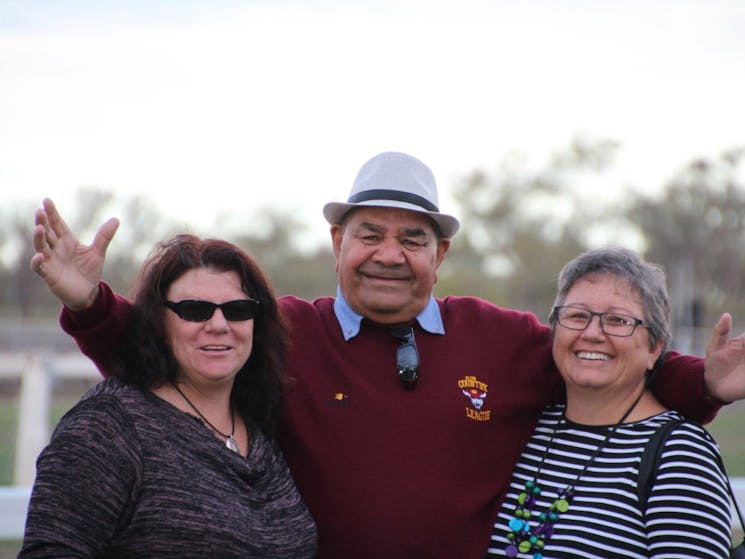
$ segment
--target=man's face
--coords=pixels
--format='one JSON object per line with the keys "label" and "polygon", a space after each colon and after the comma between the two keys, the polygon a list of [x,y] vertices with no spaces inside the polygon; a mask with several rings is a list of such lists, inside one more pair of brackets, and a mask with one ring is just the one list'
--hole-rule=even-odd
{"label": "man's face", "polygon": [[342,293],[352,309],[368,319],[381,324],[395,324],[411,321],[426,307],[437,278],[436,272],[449,247],[449,239],[438,239],[433,224],[425,214],[403,209],[377,207],[364,207],[353,210],[342,225],[334,225],[331,229],[333,247],[337,261],[336,268]]}

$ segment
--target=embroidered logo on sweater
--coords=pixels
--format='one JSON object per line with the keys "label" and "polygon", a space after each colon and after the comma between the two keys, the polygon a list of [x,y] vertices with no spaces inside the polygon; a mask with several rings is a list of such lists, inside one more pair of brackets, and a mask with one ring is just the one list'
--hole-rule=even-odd
{"label": "embroidered logo on sweater", "polygon": [[458,385],[462,393],[470,400],[470,407],[465,407],[466,415],[469,419],[477,421],[488,421],[490,418],[491,411],[482,409],[484,405],[486,397],[488,396],[488,385],[480,381],[474,376],[466,376],[465,378],[458,381]]}
{"label": "embroidered logo on sweater", "polygon": [[350,403],[348,395],[340,392],[336,392],[326,401],[327,406],[331,407],[335,407],[339,408],[348,407]]}

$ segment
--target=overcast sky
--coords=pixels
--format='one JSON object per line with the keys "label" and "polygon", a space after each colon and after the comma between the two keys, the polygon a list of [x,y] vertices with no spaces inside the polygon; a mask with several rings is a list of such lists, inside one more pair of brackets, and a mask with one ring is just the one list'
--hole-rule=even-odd
{"label": "overcast sky", "polygon": [[489,171],[511,151],[520,151],[539,162],[579,133],[618,140],[623,145],[617,165],[627,181],[653,188],[695,156],[711,156],[745,142],[745,2],[738,0],[584,0],[330,1],[0,0],[0,203],[6,209],[49,195],[69,214],[72,192],[85,185],[148,196],[163,212],[187,225],[208,224],[219,212],[277,204],[300,209],[324,233],[321,206],[327,201],[345,199],[358,168],[371,156],[383,150],[405,150],[432,166],[440,185],[443,210],[452,212],[451,184],[477,167]]}

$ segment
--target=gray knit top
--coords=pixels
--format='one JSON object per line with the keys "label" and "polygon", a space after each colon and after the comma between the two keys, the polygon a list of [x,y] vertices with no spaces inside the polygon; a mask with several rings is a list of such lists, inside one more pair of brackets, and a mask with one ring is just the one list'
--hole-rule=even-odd
{"label": "gray knit top", "polygon": [[284,460],[275,443],[257,429],[250,427],[250,445],[247,459],[231,451],[196,418],[181,411],[152,394],[127,385],[113,378],[99,383],[59,421],[50,443],[38,458],[36,478],[30,502],[23,545],[19,557],[204,558],[314,558],[317,541],[315,525],[294,484]]}

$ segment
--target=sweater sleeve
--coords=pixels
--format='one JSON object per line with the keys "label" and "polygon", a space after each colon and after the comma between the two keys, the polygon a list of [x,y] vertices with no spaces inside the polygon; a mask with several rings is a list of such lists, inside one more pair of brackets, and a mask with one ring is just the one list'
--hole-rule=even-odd
{"label": "sweater sleeve", "polygon": [[66,308],[61,309],[60,322],[62,329],[73,337],[81,351],[93,361],[103,376],[108,377],[111,373],[112,364],[125,334],[130,316],[132,303],[124,297],[114,292],[103,280],[100,284],[100,293],[92,307],[83,311],[72,311]]}
{"label": "sweater sleeve", "polygon": [[705,360],[699,357],[684,355],[674,352],[668,352],[662,367],[655,379],[652,389],[659,400],[670,409],[674,409],[690,420],[699,423],[706,423],[712,421],[722,404],[707,397],[704,378]]}
{"label": "sweater sleeve", "polygon": [[128,416],[117,401],[111,398],[103,397],[84,401],[72,409],[59,423],[48,446],[41,453],[37,462],[37,473],[28,510],[23,546],[18,558],[74,558],[104,556],[108,542],[127,521],[141,480],[141,448]]}

